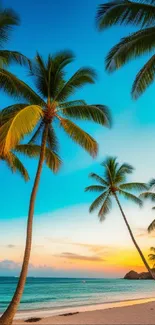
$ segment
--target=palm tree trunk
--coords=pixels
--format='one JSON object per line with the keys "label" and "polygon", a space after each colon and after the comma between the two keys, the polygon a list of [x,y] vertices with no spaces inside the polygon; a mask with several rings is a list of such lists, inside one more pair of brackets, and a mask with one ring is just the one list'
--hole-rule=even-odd
{"label": "palm tree trunk", "polygon": [[142,260],[145,266],[153,279],[155,279],[155,275],[153,271],[152,273],[151,267],[150,269],[149,265],[146,260],[141,250],[136,241],[129,225],[125,215],[122,208],[117,196],[115,192],[114,195],[120,210],[122,215],[127,227],[130,234],[132,240]]}
{"label": "palm tree trunk", "polygon": [[32,241],[32,234],[33,218],[35,202],[38,188],[42,169],[44,161],[45,155],[46,145],[46,141],[48,129],[48,124],[46,124],[43,132],[41,148],[39,161],[37,171],[35,178],[34,183],[31,194],[29,208],[27,227],[27,233],[25,249],[22,267],[19,279],[16,290],[12,299],[9,305],[6,310],[3,314],[0,319],[0,325],[11,325],[13,321],[14,316],[16,312],[21,299],[23,293],[27,275],[31,249]]}

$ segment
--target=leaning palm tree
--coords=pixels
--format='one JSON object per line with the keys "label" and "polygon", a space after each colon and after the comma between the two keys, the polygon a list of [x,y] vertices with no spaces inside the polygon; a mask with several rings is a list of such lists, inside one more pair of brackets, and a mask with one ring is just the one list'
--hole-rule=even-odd
{"label": "leaning palm tree", "polygon": [[155,0],[111,0],[99,6],[97,16],[97,24],[100,30],[103,30],[109,27],[116,25],[130,25],[134,27],[138,27],[139,30],[121,39],[119,43],[112,48],[107,56],[106,61],[106,68],[109,72],[113,72],[121,67],[129,61],[149,53],[151,56],[150,58],[138,73],[133,84],[132,89],[132,94],[133,98],[137,99],[146,89],[154,80],[155,76],[155,53],[154,55],[155,47]]}
{"label": "leaning palm tree", "polygon": [[20,104],[9,107],[3,111],[3,124],[0,130],[0,151],[6,153],[10,149],[15,147],[25,134],[29,133],[35,128],[34,133],[29,143],[40,143],[41,149],[37,172],[35,178],[34,185],[31,194],[28,217],[28,228],[25,252],[22,268],[16,291],[11,302],[6,310],[0,320],[0,324],[7,325],[11,324],[22,295],[26,279],[31,249],[32,229],[33,217],[36,197],[45,156],[45,147],[50,148],[57,145],[57,138],[55,132],[55,128],[62,128],[71,139],[85,149],[92,157],[96,156],[98,148],[96,141],[87,133],[71,120],[76,119],[85,121],[89,120],[95,122],[104,126],[109,127],[111,122],[110,114],[108,108],[103,105],[89,105],[83,100],[69,100],[69,97],[74,95],[74,93],[85,85],[94,83],[96,78],[96,74],[94,70],[88,67],[79,69],[67,80],[65,67],[74,60],[74,55],[70,52],[65,51],[53,55],[49,55],[47,60],[44,60],[38,53],[35,59],[31,64],[31,68],[30,72],[34,80],[37,93],[31,88],[22,84],[22,89],[17,87],[13,89],[13,95],[22,95],[27,102],[24,104]]}
{"label": "leaning palm tree", "polygon": [[[146,191],[142,193],[141,194],[140,196],[141,198],[147,200],[145,199],[149,199],[153,202],[155,202],[155,179],[152,179],[148,184],[148,191]],[[150,233],[155,230],[155,218],[148,227],[148,232]],[[155,206],[153,206],[152,209],[155,210]]]}
{"label": "leaning palm tree", "polygon": [[155,278],[155,276],[151,270],[142,252],[135,239],[122,207],[119,198],[121,196],[131,201],[140,206],[142,205],[142,200],[135,195],[129,191],[142,191],[147,189],[147,185],[143,183],[134,182],[130,183],[126,183],[126,179],[127,175],[133,173],[133,167],[130,165],[125,163],[121,165],[117,161],[117,159],[113,157],[109,157],[100,165],[104,167],[104,176],[102,177],[94,173],[91,173],[90,176],[93,180],[97,181],[98,185],[93,185],[86,187],[85,191],[95,192],[99,192],[101,193],[95,200],[91,205],[89,209],[90,213],[99,208],[98,216],[100,221],[104,221],[107,214],[111,211],[112,205],[112,198],[114,198],[117,203],[128,230],[131,238],[145,266],[153,278]]}

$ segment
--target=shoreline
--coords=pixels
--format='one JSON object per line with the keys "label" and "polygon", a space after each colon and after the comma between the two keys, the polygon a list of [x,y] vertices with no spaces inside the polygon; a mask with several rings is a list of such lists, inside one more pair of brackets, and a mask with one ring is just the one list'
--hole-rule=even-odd
{"label": "shoreline", "polygon": [[43,318],[50,317],[59,316],[70,313],[82,313],[89,312],[102,311],[110,309],[119,308],[138,305],[146,304],[148,303],[155,302],[155,297],[153,298],[143,298],[128,300],[117,301],[111,302],[107,302],[98,304],[88,305],[90,304],[70,307],[63,307],[55,309],[49,308],[36,309],[32,310],[28,310],[18,311],[15,317],[15,320],[24,320],[28,318],[38,317],[39,318]]}

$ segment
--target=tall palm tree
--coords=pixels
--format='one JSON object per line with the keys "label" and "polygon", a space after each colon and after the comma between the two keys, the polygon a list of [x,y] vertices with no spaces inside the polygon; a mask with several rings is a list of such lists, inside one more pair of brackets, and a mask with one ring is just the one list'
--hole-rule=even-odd
{"label": "tall palm tree", "polygon": [[[153,202],[155,202],[155,179],[152,179],[148,184],[148,191],[146,191],[142,193],[141,192],[140,198],[145,199],[149,199]],[[150,233],[155,230],[155,218],[148,227],[148,232]],[[155,210],[155,206],[153,206],[152,209]]]}
{"label": "tall palm tree", "polygon": [[125,163],[120,165],[115,157],[109,157],[100,165],[104,167],[104,176],[102,177],[94,173],[90,173],[90,177],[98,183],[97,185],[93,185],[86,187],[85,191],[95,192],[99,192],[101,193],[95,200],[91,205],[89,209],[90,213],[99,208],[98,216],[100,221],[104,221],[107,214],[111,211],[112,205],[112,198],[114,198],[117,203],[128,230],[131,238],[145,266],[153,278],[155,278],[155,276],[151,270],[142,252],[135,239],[122,207],[119,198],[121,196],[131,201],[140,206],[142,205],[142,200],[135,195],[129,191],[141,191],[147,189],[147,185],[143,183],[134,182],[130,183],[126,183],[126,179],[127,175],[133,173],[133,167],[130,165]]}
{"label": "tall palm tree", "polygon": [[155,53],[154,55],[155,47],[155,0],[111,0],[99,6],[97,14],[97,24],[100,30],[116,25],[129,25],[140,28],[139,30],[121,39],[119,43],[114,46],[110,51],[106,58],[106,68],[108,72],[112,72],[121,67],[129,61],[149,53],[151,56],[150,58],[138,73],[133,84],[132,89],[132,94],[133,98],[137,99],[146,89],[154,80],[155,76]]}
{"label": "tall palm tree", "polygon": [[7,325],[11,324],[22,295],[26,279],[31,249],[32,229],[33,217],[36,197],[45,155],[45,147],[52,148],[57,145],[57,138],[55,132],[55,127],[63,129],[71,139],[82,147],[92,156],[96,156],[98,148],[96,141],[87,133],[72,121],[72,118],[86,121],[89,120],[100,124],[109,127],[111,122],[110,114],[108,108],[103,105],[87,105],[84,100],[69,100],[69,97],[73,95],[77,90],[85,85],[94,83],[96,78],[96,74],[94,70],[90,68],[82,68],[78,70],[67,80],[65,67],[74,60],[74,55],[68,51],[64,51],[53,55],[49,55],[46,61],[38,53],[35,59],[31,64],[31,68],[30,72],[34,80],[37,92],[31,88],[22,84],[22,92],[20,87],[13,88],[13,94],[23,96],[27,102],[26,104],[19,104],[8,108],[3,111],[3,124],[0,130],[0,151],[5,153],[16,146],[21,139],[35,128],[35,131],[29,143],[40,143],[41,149],[37,172],[35,178],[34,185],[31,194],[28,217],[28,228],[25,252],[22,268],[16,291],[10,304],[0,320],[0,324]]}

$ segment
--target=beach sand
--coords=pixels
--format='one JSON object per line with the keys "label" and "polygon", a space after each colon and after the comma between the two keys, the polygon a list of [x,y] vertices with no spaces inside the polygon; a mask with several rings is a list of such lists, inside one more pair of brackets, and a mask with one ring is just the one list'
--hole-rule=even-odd
{"label": "beach sand", "polygon": [[[26,322],[23,320],[15,320],[13,324],[16,325],[21,325],[30,324],[34,325],[38,324],[38,325],[42,324],[46,325],[67,324],[71,324],[75,325],[79,324],[105,324],[110,325],[115,324],[124,325],[135,324],[155,325],[155,301],[147,302],[143,301],[134,301],[130,302],[118,303],[111,304],[111,309],[109,304],[105,307],[106,309],[79,312],[75,314],[66,316],[62,316],[62,314],[55,316],[46,317],[46,312],[44,311],[39,313],[37,317],[43,318],[39,321],[35,322]],[[27,317],[25,320],[33,316],[29,313],[27,313]]]}

